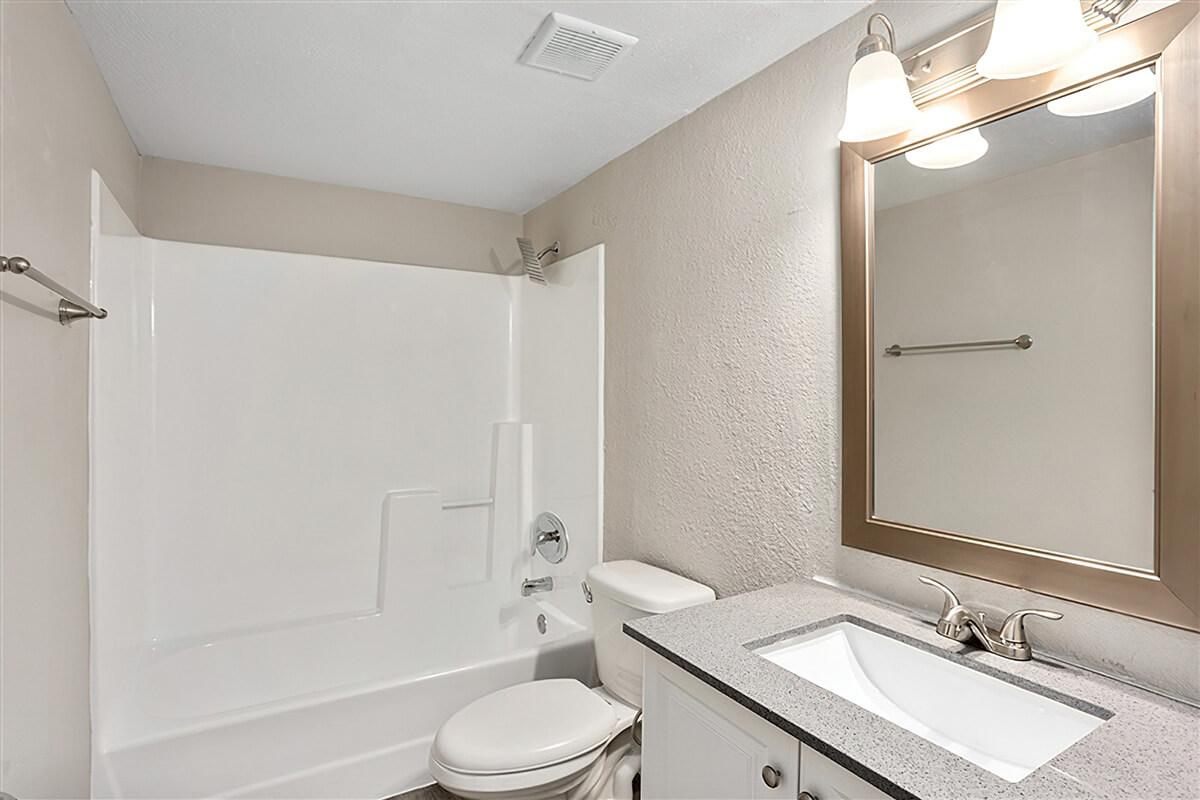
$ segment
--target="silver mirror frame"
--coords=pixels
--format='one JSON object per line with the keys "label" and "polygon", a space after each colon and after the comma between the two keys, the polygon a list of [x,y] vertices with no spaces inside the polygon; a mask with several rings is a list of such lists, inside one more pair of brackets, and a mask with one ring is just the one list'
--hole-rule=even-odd
{"label": "silver mirror frame", "polygon": [[[1123,25],[1103,27],[1097,46],[1060,69],[1025,79],[1001,81],[969,80],[934,96],[918,97],[923,119],[918,128],[890,139],[841,145],[842,258],[842,544],[1191,630],[1200,630],[1200,402],[1200,226],[1200,206],[1195,189],[1200,183],[1200,161],[1195,154],[1200,128],[1200,19],[1196,3],[1177,3]],[[1154,569],[1144,570],[967,536],[959,532],[921,528],[876,518],[873,507],[873,404],[871,290],[874,265],[873,164],[903,152],[1038,105],[1150,64],[1157,65],[1160,83],[1156,113],[1155,218],[1156,324],[1156,489]],[[918,51],[927,54],[956,39],[953,33]],[[947,75],[955,73],[955,64],[943,64]]]}

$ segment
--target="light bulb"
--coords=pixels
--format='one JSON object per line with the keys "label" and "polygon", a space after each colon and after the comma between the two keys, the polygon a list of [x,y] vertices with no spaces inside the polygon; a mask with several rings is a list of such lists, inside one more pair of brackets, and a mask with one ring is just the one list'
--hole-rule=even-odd
{"label": "light bulb", "polygon": [[1051,101],[1047,107],[1050,112],[1060,116],[1071,117],[1084,116],[1109,112],[1134,104],[1154,94],[1157,88],[1156,77],[1150,67],[1146,67],[1108,80],[1078,92]]}
{"label": "light bulb", "polygon": [[906,152],[905,157],[907,161],[915,166],[926,169],[946,169],[963,166],[979,159],[987,152],[989,144],[982,136],[978,128],[974,128]]}
{"label": "light bulb", "polygon": [[1062,66],[1087,49],[1098,39],[1097,34],[1084,23],[1079,0],[998,0],[989,41],[985,52],[976,65],[976,72],[989,79],[1018,79],[1044,73]]}
{"label": "light bulb", "polygon": [[841,141],[860,142],[884,138],[904,132],[913,127],[919,115],[910,93],[901,63],[893,52],[881,50],[864,56],[853,65],[848,82],[846,115],[838,137]]}

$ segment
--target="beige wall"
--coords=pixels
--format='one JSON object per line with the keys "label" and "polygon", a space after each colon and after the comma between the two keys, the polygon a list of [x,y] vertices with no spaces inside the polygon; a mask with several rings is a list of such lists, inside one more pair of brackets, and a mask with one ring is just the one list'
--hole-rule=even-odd
{"label": "beige wall", "polygon": [[[0,601],[0,789],[21,797],[87,797],[89,757],[88,583],[88,323],[64,328],[56,320],[57,299],[28,279],[5,274],[0,295]],[[0,3],[0,49],[3,110],[0,131],[0,253],[21,256],[85,295],[89,279],[90,174],[95,167],[127,209],[135,210],[139,158],[82,39],[62,2],[6,2]]]}
{"label": "beige wall", "polygon": [[510,270],[520,256],[514,238],[522,233],[522,215],[392,194],[163,159],[147,157],[142,162],[139,224],[143,235],[162,239],[460,269],[502,272]]}
{"label": "beige wall", "polygon": [[[606,246],[606,558],[643,558],[712,584],[723,595],[808,575],[831,575],[864,590],[933,611],[938,601],[915,577],[936,571],[839,546],[839,246],[837,133],[844,107],[845,76],[866,20],[866,11],[705,105],[526,216],[525,233],[539,241],[559,239],[568,254],[602,241]],[[1069,621],[1029,627],[1039,643],[1061,654],[1200,699],[1200,638],[1193,634],[957,576],[941,576],[968,598],[1004,608],[1033,605],[1064,610]],[[985,8],[974,2],[880,2],[896,24],[902,50]]]}

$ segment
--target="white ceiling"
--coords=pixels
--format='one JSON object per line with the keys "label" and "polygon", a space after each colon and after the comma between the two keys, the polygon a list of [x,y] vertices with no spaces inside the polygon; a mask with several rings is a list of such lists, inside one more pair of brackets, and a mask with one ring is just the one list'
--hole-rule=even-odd
{"label": "white ceiling", "polygon": [[[676,120],[868,5],[866,0],[809,0],[805,2],[482,2],[463,3],[341,2],[108,2],[104,0],[68,0],[140,153],[519,212],[533,208]],[[516,60],[546,14],[556,10],[637,36],[641,40],[598,81],[588,82],[520,65]]]}

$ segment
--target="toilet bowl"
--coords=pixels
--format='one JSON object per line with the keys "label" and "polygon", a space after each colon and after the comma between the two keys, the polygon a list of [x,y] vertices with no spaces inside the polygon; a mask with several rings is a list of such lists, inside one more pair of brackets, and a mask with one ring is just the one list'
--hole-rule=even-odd
{"label": "toilet bowl", "polygon": [[582,796],[603,778],[607,760],[616,757],[629,738],[620,735],[629,729],[637,710],[599,689],[590,689],[575,679],[554,679],[524,683],[494,692],[462,708],[438,730],[430,756],[430,771],[436,781],[465,798],[542,798]]}
{"label": "toilet bowl", "polygon": [[439,728],[431,748],[428,767],[435,780],[457,796],[482,800],[542,800],[555,797],[567,800],[599,800],[612,795],[614,774],[630,780],[629,769],[620,769],[623,759],[629,764],[631,728],[642,702],[642,647],[621,632],[625,620],[676,610],[716,599],[711,588],[661,569],[633,561],[615,561],[594,566],[588,573],[586,582],[591,592],[597,666],[601,687],[589,688],[575,679],[550,679],[527,682],[496,691],[463,707]]}

